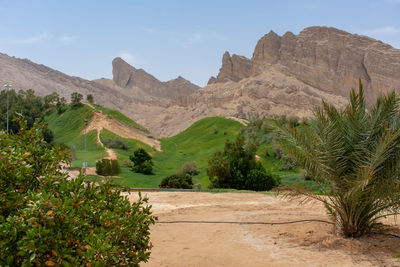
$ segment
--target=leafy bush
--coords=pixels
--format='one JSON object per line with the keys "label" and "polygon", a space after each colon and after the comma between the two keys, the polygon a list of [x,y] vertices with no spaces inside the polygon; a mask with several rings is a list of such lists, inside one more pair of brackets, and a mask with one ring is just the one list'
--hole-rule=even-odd
{"label": "leafy bush", "polygon": [[120,149],[124,150],[128,150],[128,146],[124,141],[119,138],[115,137],[116,138],[107,138],[105,141],[106,146],[112,148]]}
{"label": "leafy bush", "polygon": [[207,174],[210,180],[212,188],[223,188],[246,189],[259,191],[264,190],[269,190],[279,184],[275,177],[267,173],[261,163],[255,160],[255,155],[256,147],[252,145],[246,147],[243,135],[239,135],[234,142],[227,141],[225,145],[224,151],[214,153],[209,160]]}
{"label": "leafy bush", "polygon": [[277,175],[273,175],[269,173],[266,172],[264,168],[260,168],[262,169],[254,169],[249,172],[247,176],[246,183],[246,189],[250,190],[259,191],[265,191],[270,190],[275,187],[279,184],[279,176]]}
{"label": "leafy bush", "polygon": [[302,166],[313,180],[319,184],[319,190],[327,196],[315,195],[301,186],[288,188],[288,194],[296,196],[300,195],[310,197],[322,202],[333,219],[337,231],[347,237],[358,237],[371,231],[379,225],[379,219],[388,215],[400,214],[400,126],[399,122],[400,98],[393,92],[377,99],[376,104],[367,110],[364,97],[364,91],[360,80],[358,92],[351,90],[349,104],[343,110],[339,110],[323,101],[322,107],[315,111],[316,119],[308,125],[293,129],[275,122],[275,126],[284,140],[281,144]]}
{"label": "leafy bush", "polygon": [[36,125],[28,131],[25,124],[21,123],[20,135],[7,135],[0,130],[0,266],[114,266],[118,265],[135,266],[149,258],[151,245],[149,237],[149,227],[154,221],[146,199],[141,197],[132,205],[126,197],[121,196],[121,188],[114,187],[109,183],[90,183],[81,176],[76,179],[70,179],[61,172],[61,164],[66,155],[58,146],[51,146],[43,140],[41,125]]}
{"label": "leafy bush", "polygon": [[71,95],[71,104],[72,108],[76,108],[81,106],[82,104],[81,102],[83,98],[83,95],[79,93],[75,92],[74,91]]}
{"label": "leafy bush", "polygon": [[161,188],[165,188],[184,189],[192,189],[193,187],[193,183],[192,178],[190,175],[186,174],[174,174],[163,178],[159,186]]}
{"label": "leafy bush", "polygon": [[94,98],[92,94],[88,94],[86,98],[86,100],[90,103],[94,103]]}
{"label": "leafy bush", "polygon": [[96,172],[98,175],[107,176],[115,176],[119,174],[120,172],[120,166],[117,160],[103,159],[102,159],[96,162]]}
{"label": "leafy bush", "polygon": [[180,172],[184,174],[189,174],[187,175],[193,176],[198,175],[199,171],[198,172],[198,167],[196,163],[197,162],[185,162],[181,168]]}
{"label": "leafy bush", "polygon": [[153,166],[152,157],[142,148],[140,148],[133,152],[135,153],[129,157],[131,161],[132,161],[134,165],[132,168],[133,171],[139,173],[147,174],[151,174],[152,172]]}

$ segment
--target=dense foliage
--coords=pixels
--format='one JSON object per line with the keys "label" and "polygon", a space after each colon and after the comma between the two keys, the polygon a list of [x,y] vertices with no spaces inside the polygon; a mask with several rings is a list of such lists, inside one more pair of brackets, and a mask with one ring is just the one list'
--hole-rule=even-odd
{"label": "dense foliage", "polygon": [[244,189],[260,191],[270,190],[278,184],[278,178],[266,172],[261,163],[256,161],[255,156],[256,146],[246,146],[244,136],[240,134],[234,142],[226,141],[224,151],[214,153],[209,160],[209,166],[207,173],[211,183],[211,187],[218,188],[225,188]]}
{"label": "dense foliage", "polygon": [[193,183],[192,178],[190,175],[186,174],[174,174],[163,178],[159,186],[161,188],[165,188],[184,189],[192,189],[193,187]]}
{"label": "dense foliage", "polygon": [[120,166],[118,162],[118,160],[103,159],[96,161],[96,172],[98,175],[107,176],[114,176],[119,175],[120,171],[121,171]]}
{"label": "dense foliage", "polygon": [[19,135],[7,135],[4,131],[0,131],[0,266],[113,266],[117,265],[136,266],[149,258],[151,244],[149,238],[149,226],[154,223],[149,206],[146,206],[147,199],[140,198],[132,205],[126,197],[121,197],[121,188],[116,188],[109,183],[99,183],[95,185],[81,177],[72,180],[62,173],[61,164],[66,157],[65,152],[56,146],[51,146],[43,140],[41,124],[35,124],[30,130],[25,123],[21,123]]}
{"label": "dense foliage", "polygon": [[379,98],[374,106],[368,112],[365,104],[363,88],[361,82],[357,93],[353,89],[350,94],[350,103],[343,110],[339,110],[323,101],[323,107],[315,111],[316,120],[308,126],[300,127],[295,129],[284,126],[277,122],[273,123],[284,140],[281,144],[287,152],[296,158],[310,177],[319,184],[321,190],[326,196],[316,195],[304,188],[298,187],[288,188],[289,194],[304,195],[323,202],[334,221],[338,231],[349,237],[358,237],[370,231],[379,225],[379,219],[390,214],[398,214],[400,210],[400,123],[399,119],[400,111],[400,100],[394,92]]}
{"label": "dense foliage", "polygon": [[[9,90],[8,92],[4,90],[0,92],[0,130],[6,130],[7,124],[7,95],[8,93],[9,111],[9,129],[10,133],[17,133],[19,130],[19,126],[17,122],[12,120],[17,114],[22,115],[26,119],[28,127],[32,127],[35,121],[42,120],[49,109],[54,107],[55,103],[55,94],[49,95],[43,98],[39,96],[36,96],[34,91],[30,90],[24,91],[22,90],[17,93],[15,90]],[[43,131],[45,135],[45,140],[50,143],[53,139],[53,135],[47,127],[43,127]]]}
{"label": "dense foliage", "polygon": [[153,166],[152,157],[142,148],[140,148],[134,151],[134,155],[132,155],[128,158],[132,161],[134,165],[132,168],[133,171],[139,173],[147,174],[151,174],[152,172]]}

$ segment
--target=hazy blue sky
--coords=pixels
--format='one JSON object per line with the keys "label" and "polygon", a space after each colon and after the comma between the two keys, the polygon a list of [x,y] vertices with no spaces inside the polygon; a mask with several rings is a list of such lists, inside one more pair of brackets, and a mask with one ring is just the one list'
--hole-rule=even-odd
{"label": "hazy blue sky", "polygon": [[224,51],[251,57],[257,41],[265,34],[272,30],[281,35],[290,30],[296,34],[304,28],[309,26],[320,25],[336,27],[354,33],[363,34],[386,42],[400,49],[400,0],[377,0],[343,1],[339,0],[323,1],[302,0],[296,1],[282,0],[278,1],[190,0],[122,0],[118,1],[84,0],[79,1],[71,0],[0,0],[0,52],[21,58],[28,58],[37,63],[41,63],[71,75],[79,76],[87,79],[112,78],[111,60],[119,55],[135,67],[144,69],[162,81],[172,79],[180,75],[200,85],[205,85],[209,77],[217,74],[221,64],[221,58]]}

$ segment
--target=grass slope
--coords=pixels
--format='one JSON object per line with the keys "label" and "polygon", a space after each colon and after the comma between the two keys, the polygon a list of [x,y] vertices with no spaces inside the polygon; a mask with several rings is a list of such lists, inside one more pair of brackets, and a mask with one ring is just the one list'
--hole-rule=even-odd
{"label": "grass slope", "polygon": [[[46,116],[45,120],[48,124],[49,128],[53,131],[55,139],[53,140],[56,142],[61,142],[67,144],[74,151],[76,159],[72,163],[72,167],[81,167],[84,160],[84,144],[85,136],[80,133],[84,128],[84,119],[86,118],[90,121],[93,115],[93,111],[90,107],[83,105],[74,109],[69,106],[64,113],[60,114],[60,115],[55,111]],[[96,131],[92,131],[87,134],[87,158],[88,166],[91,167],[95,166],[95,162],[100,158],[106,156],[106,153],[104,149],[96,143],[97,135]]]}
{"label": "grass slope", "polygon": [[120,112],[115,110],[109,109],[96,104],[92,104],[96,109],[102,111],[103,113],[104,114],[108,116],[108,118],[117,120],[124,124],[128,126],[131,126],[141,130],[147,133],[150,133],[146,128],[141,125],[137,123]]}
{"label": "grass slope", "polygon": [[[120,138],[126,142],[129,148],[128,150],[114,149],[117,153],[121,164],[126,160],[129,160],[129,155],[132,155],[134,150],[140,147],[152,154],[154,165],[154,175],[145,175],[132,172],[128,167],[122,167],[121,178],[128,185],[132,187],[157,187],[165,176],[176,174],[185,162],[194,161],[199,166],[200,174],[194,177],[194,183],[201,183],[203,187],[207,186],[209,182],[206,172],[209,157],[213,153],[223,148],[226,140],[229,139],[233,140],[244,126],[235,121],[221,117],[212,117],[203,119],[195,123],[186,130],[175,136],[168,138],[161,139],[162,152],[158,152],[146,145],[136,140]],[[108,131],[103,130],[101,133],[101,139],[103,143],[108,138],[114,138],[118,136]]]}
{"label": "grass slope", "polygon": [[[127,145],[129,150],[114,149],[118,156],[119,161],[122,167],[119,182],[132,187],[157,187],[165,176],[177,173],[185,162],[195,161],[198,166],[200,173],[194,177],[194,182],[199,183],[206,189],[210,181],[206,174],[209,158],[214,152],[222,150],[227,139],[234,140],[244,126],[235,121],[221,117],[212,117],[200,120],[179,134],[173,137],[161,139],[162,152],[157,151],[145,144],[137,140],[122,138],[107,130],[102,130],[100,137],[103,143],[109,138],[121,138]],[[55,111],[46,116],[49,127],[54,133],[55,142],[64,142],[75,151],[76,158],[72,163],[72,167],[81,167],[84,160],[84,135],[80,134],[84,127],[84,118],[90,120],[93,115],[93,109],[86,105],[74,109],[68,107],[64,113],[60,115]],[[267,142],[263,142],[257,153],[260,157],[262,163],[266,169],[281,176],[282,185],[300,184],[312,188],[316,187],[313,182],[303,180],[304,175],[299,170],[287,171],[279,171],[282,162],[272,156],[272,146]],[[125,162],[130,162],[129,157],[138,148],[143,148],[153,156],[154,170],[154,175],[145,175],[132,172],[129,167],[123,166]],[[94,167],[97,160],[106,156],[105,150],[96,143],[97,132],[93,131],[87,134],[87,160],[90,167]],[[93,105],[99,110],[127,125],[142,129],[144,128],[119,112],[104,108],[98,105]],[[263,157],[264,149],[269,149],[271,156]]]}

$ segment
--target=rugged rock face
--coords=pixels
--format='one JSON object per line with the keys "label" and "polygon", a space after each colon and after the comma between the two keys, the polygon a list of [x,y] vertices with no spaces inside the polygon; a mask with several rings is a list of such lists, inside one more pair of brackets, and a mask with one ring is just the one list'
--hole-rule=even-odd
{"label": "rugged rock face", "polygon": [[123,88],[132,89],[142,91],[139,95],[147,94],[151,98],[161,98],[163,103],[166,100],[171,100],[178,96],[191,94],[199,88],[198,86],[185,79],[180,76],[178,78],[165,82],[160,81],[142,69],[137,69],[127,63],[121,58],[117,57],[112,61],[113,69],[113,80],[115,84]]}
{"label": "rugged rock face", "polygon": [[[261,38],[256,45],[251,61],[243,68],[234,67],[234,56],[230,57],[228,52],[224,54],[222,66],[216,79],[211,78],[209,84],[195,93],[186,97],[177,98],[161,116],[157,121],[162,121],[166,124],[178,124],[186,127],[200,118],[210,116],[223,116],[248,117],[252,114],[265,115],[285,115],[303,117],[311,116],[313,108],[321,104],[321,98],[336,106],[340,107],[346,104],[350,89],[358,86],[358,80],[361,79],[364,85],[366,99],[370,103],[376,99],[380,94],[394,89],[400,94],[400,50],[371,38],[348,33],[337,29],[325,27],[311,27],[303,30],[298,35],[288,32],[281,37],[272,31]],[[175,130],[165,128],[158,132],[162,135],[176,134]],[[170,114],[180,113],[179,120],[185,122],[179,124],[178,119]]]}
{"label": "rugged rock face", "polygon": [[366,89],[366,95],[370,103],[379,95],[394,88],[400,89],[400,51],[388,45],[374,39],[345,32],[337,29],[325,27],[311,27],[303,30],[296,36],[289,32],[281,37],[272,32],[264,36],[257,44],[252,59],[253,68],[252,75],[266,71],[273,65],[279,65],[284,73],[295,76],[299,80],[321,90],[343,96],[347,96],[349,88],[356,87],[358,79],[362,80]]}
{"label": "rugged rock face", "polygon": [[245,57],[241,56],[235,55],[230,56],[229,52],[225,52],[222,59],[222,66],[217,77],[211,77],[208,84],[216,83],[220,83],[229,81],[233,81],[237,82],[241,80],[250,76],[252,69],[252,65],[250,60]]}
{"label": "rugged rock face", "polygon": [[27,60],[16,59],[0,53],[0,82],[13,81],[16,89],[27,89],[32,88],[43,95],[56,91],[69,99],[70,94],[75,91],[85,94],[92,93],[95,97],[95,102],[121,111],[151,130],[158,137],[177,134],[199,119],[211,116],[230,116],[244,118],[255,114],[262,115],[293,115],[301,117],[311,116],[313,108],[321,104],[321,98],[336,106],[340,107],[347,103],[349,90],[358,86],[358,78],[362,80],[365,90],[365,96],[370,103],[381,93],[394,89],[400,93],[400,50],[368,37],[351,34],[337,29],[324,27],[311,27],[303,30],[298,35],[288,32],[281,37],[271,31],[258,41],[251,59],[235,55],[231,55],[227,52],[223,55],[222,66],[217,77],[211,77],[207,86],[201,89],[181,77],[167,82],[162,82],[144,71],[131,66],[118,57],[113,62],[113,70],[114,80],[102,79],[91,81],[69,76],[41,65],[35,64]]}

